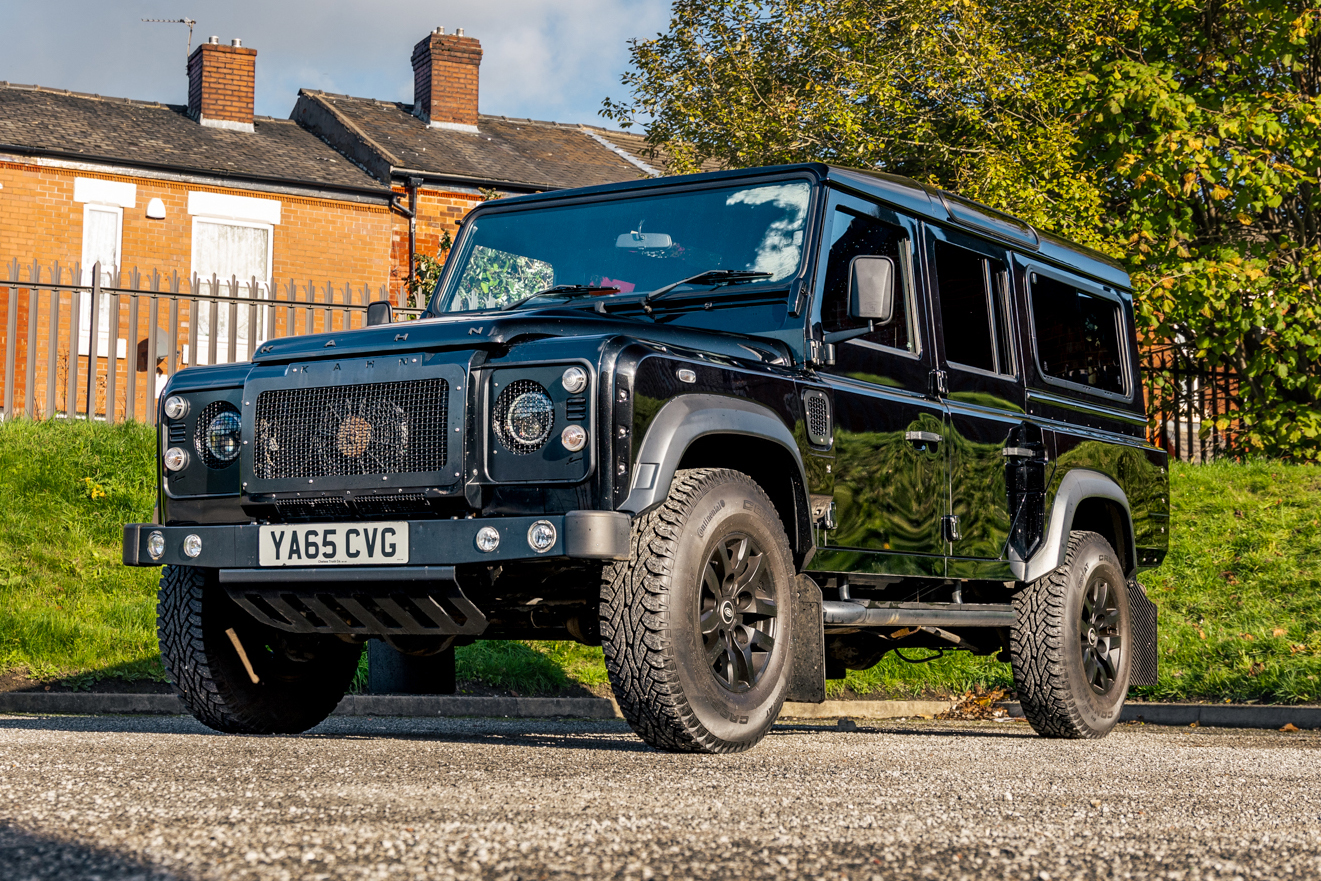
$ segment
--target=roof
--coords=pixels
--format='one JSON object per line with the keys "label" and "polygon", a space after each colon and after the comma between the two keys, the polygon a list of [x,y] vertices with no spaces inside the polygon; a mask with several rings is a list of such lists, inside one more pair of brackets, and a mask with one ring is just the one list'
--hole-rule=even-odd
{"label": "roof", "polygon": [[[645,136],[639,134],[583,125],[583,129],[645,163],[663,174],[673,174],[672,155],[667,151],[655,147],[647,142]],[[708,172],[723,170],[726,166],[717,160],[707,159],[700,163],[700,172]]]}
{"label": "roof", "polygon": [[736,181],[748,177],[804,173],[862,193],[894,206],[910,215],[1000,241],[1028,257],[1076,271],[1125,291],[1131,290],[1131,281],[1122,264],[1099,252],[1049,233],[1037,230],[1026,222],[945,191],[927,187],[906,177],[882,172],[808,163],[727,170],[641,181],[621,182],[574,191],[559,191],[485,203],[474,210],[495,211],[516,209],[519,205],[612,192],[627,192],[662,186],[681,186],[716,180]]}
{"label": "roof", "polygon": [[476,133],[431,127],[412,114],[412,105],[303,89],[292,117],[383,180],[411,173],[475,185],[537,190],[583,187],[646,178],[661,171],[620,144],[637,137],[586,126],[480,114]]}
{"label": "roof", "polygon": [[42,87],[0,83],[0,150],[38,154],[265,182],[386,194],[381,184],[315,136],[292,121],[256,117],[252,133],[202,126],[189,117],[184,106],[97,96]]}

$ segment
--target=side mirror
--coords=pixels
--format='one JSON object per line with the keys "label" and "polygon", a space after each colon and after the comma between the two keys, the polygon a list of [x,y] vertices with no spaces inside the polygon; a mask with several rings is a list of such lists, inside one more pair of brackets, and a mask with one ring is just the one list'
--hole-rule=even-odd
{"label": "side mirror", "polygon": [[392,307],[389,301],[375,301],[368,304],[366,312],[366,326],[370,327],[375,326],[393,323]]}
{"label": "side mirror", "polygon": [[887,324],[893,319],[894,299],[894,262],[890,257],[876,256],[859,256],[852,259],[850,285],[850,313],[852,317],[869,320],[878,326]]}

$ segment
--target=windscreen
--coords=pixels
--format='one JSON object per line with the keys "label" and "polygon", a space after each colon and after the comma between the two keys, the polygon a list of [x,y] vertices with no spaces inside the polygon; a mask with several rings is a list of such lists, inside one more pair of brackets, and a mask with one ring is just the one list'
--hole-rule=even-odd
{"label": "windscreen", "polygon": [[[788,181],[662,194],[634,195],[612,200],[490,214],[472,221],[446,290],[438,291],[431,310],[436,313],[499,309],[554,286],[571,285],[617,288],[620,295],[641,294],[708,271],[730,270],[768,273],[748,283],[765,284],[782,281],[796,274],[801,263],[811,186],[807,181]],[[534,301],[529,306],[554,302],[554,298]]]}

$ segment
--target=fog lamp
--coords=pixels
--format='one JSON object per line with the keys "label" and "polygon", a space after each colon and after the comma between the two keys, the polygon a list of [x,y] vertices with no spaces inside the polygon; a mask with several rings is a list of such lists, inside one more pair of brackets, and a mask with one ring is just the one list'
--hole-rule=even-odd
{"label": "fog lamp", "polygon": [[154,531],[149,534],[147,542],[147,550],[152,559],[158,559],[163,555],[165,548],[165,539],[163,534],[159,531]]}
{"label": "fog lamp", "polygon": [[196,534],[188,534],[183,541],[183,550],[184,554],[191,558],[195,558],[200,555],[202,548],[202,542],[200,537]]}
{"label": "fog lamp", "polygon": [[527,538],[529,546],[538,553],[543,553],[549,550],[554,546],[557,535],[555,527],[550,521],[540,520],[532,524],[528,531]]}
{"label": "fog lamp", "polygon": [[498,548],[500,541],[500,535],[497,529],[489,526],[484,526],[476,533],[476,545],[479,550],[485,553],[489,553],[494,551]]}

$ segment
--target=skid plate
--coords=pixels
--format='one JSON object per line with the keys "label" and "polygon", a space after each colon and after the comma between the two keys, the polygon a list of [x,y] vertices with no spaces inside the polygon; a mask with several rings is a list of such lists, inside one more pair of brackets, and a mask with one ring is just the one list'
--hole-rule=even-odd
{"label": "skid plate", "polygon": [[487,617],[464,595],[456,581],[438,581],[424,584],[289,584],[226,584],[225,588],[233,600],[260,621],[281,630],[300,633],[349,634],[367,637],[412,635],[473,636],[481,634],[487,627]]}

